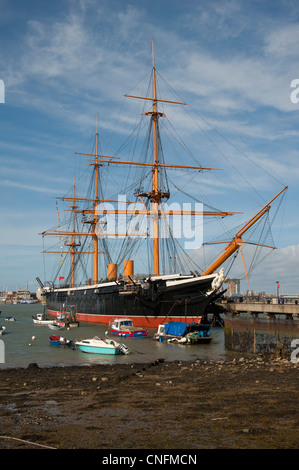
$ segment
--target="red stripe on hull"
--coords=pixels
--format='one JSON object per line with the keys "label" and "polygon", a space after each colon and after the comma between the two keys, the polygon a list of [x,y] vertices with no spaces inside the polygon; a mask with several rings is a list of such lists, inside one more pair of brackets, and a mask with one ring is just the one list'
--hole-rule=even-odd
{"label": "red stripe on hull", "polygon": [[[197,317],[183,316],[180,317],[176,316],[163,317],[139,316],[133,316],[129,318],[131,318],[133,322],[134,326],[139,327],[156,328],[162,323],[167,323],[171,321],[192,322],[200,322],[201,317]],[[77,313],[76,316],[77,321],[98,324],[110,325],[116,317],[121,319],[122,315],[117,315],[114,317],[108,315],[90,314]],[[50,316],[57,317],[57,314],[65,313],[60,311],[48,310]],[[127,314],[123,316],[127,318]]]}

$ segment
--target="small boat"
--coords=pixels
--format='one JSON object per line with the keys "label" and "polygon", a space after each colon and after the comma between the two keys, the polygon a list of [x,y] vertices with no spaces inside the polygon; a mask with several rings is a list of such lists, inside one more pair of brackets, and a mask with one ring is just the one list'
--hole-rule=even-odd
{"label": "small boat", "polygon": [[154,336],[154,339],[161,342],[164,341],[171,342],[175,342],[183,344],[188,344],[209,343],[212,338],[212,324],[203,324],[200,322],[171,322],[159,325],[157,332]]}
{"label": "small boat", "polygon": [[37,314],[32,316],[33,322],[34,324],[39,325],[48,325],[53,323],[53,319],[50,319],[46,317],[45,313],[40,313],[42,314]]}
{"label": "small boat", "polygon": [[64,327],[67,328],[79,327],[79,323],[76,319],[76,315],[74,311],[72,310],[69,312],[63,312],[65,313],[59,312],[57,314],[57,318],[56,322],[61,322],[59,323],[64,324]]}
{"label": "small boat", "polygon": [[148,335],[148,331],[144,329],[136,327],[134,327],[132,320],[128,318],[118,318],[113,321],[113,323],[109,325],[108,329],[110,333],[118,336],[129,337],[129,338],[144,337]]}
{"label": "small boat", "polygon": [[69,340],[61,336],[57,336],[55,335],[49,337],[50,345],[57,346],[64,346],[73,347],[74,345],[73,341],[71,340]]}
{"label": "small boat", "polygon": [[15,317],[7,316],[6,318],[5,316],[5,321],[16,321],[16,318]]}
{"label": "small boat", "polygon": [[4,334],[6,329],[4,326],[0,326],[0,336]]}
{"label": "small boat", "polygon": [[65,322],[61,321],[53,320],[48,325],[49,328],[53,330],[61,330],[66,328],[66,326]]}
{"label": "small boat", "polygon": [[117,342],[108,338],[100,338],[96,336],[91,339],[86,339],[81,341],[77,341],[75,344],[82,352],[96,354],[105,354],[114,355],[125,354],[129,354],[129,350],[126,345]]}

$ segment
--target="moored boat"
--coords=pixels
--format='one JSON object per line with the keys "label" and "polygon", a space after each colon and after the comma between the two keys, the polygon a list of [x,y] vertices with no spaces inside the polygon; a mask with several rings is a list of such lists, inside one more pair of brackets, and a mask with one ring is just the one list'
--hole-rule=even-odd
{"label": "moored boat", "polygon": [[53,319],[48,319],[45,313],[40,313],[42,314],[37,314],[32,316],[33,322],[36,325],[48,325],[53,323]]}
{"label": "moored boat", "polygon": [[117,342],[108,338],[100,338],[96,336],[94,338],[82,340],[75,343],[76,347],[83,352],[87,353],[96,354],[102,354],[113,355],[128,354],[129,350],[126,345]]}
{"label": "moored boat", "polygon": [[55,320],[57,321],[52,321],[52,322],[48,324],[48,327],[53,330],[62,330],[66,328],[65,322],[61,321],[59,321]]}
{"label": "moored boat", "polygon": [[16,321],[16,318],[11,316],[7,316],[6,318],[5,316],[5,321],[12,321],[10,322],[15,321]]}
{"label": "moored boat", "polygon": [[3,326],[0,326],[0,336],[4,334],[6,330],[7,329]]}
{"label": "moored boat", "polygon": [[134,327],[132,320],[129,318],[117,318],[109,325],[108,330],[111,334],[119,336],[131,338],[144,337],[148,336],[148,331],[144,329],[136,327]]}
{"label": "moored boat", "polygon": [[69,340],[61,336],[53,335],[54,336],[50,336],[49,339],[50,345],[57,346],[64,346],[73,347],[74,345],[73,341],[71,340]]}
{"label": "moored boat", "polygon": [[171,342],[175,342],[183,344],[190,344],[209,343],[212,339],[212,324],[203,324],[200,322],[168,322],[168,323],[159,325],[157,333],[154,335],[154,339],[161,342],[164,341]]}

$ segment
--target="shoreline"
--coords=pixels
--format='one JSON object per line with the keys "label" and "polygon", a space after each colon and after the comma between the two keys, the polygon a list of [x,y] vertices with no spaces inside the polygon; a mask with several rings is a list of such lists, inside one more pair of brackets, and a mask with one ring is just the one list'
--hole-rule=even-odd
{"label": "shoreline", "polygon": [[205,360],[167,362],[162,358],[149,363],[48,367],[39,368],[37,364],[31,364],[26,368],[0,369],[0,449],[35,449],[40,447],[60,449],[252,449],[296,449],[299,441],[298,412],[297,407],[299,396],[298,364],[291,362],[289,358],[261,355],[240,357],[227,361]]}

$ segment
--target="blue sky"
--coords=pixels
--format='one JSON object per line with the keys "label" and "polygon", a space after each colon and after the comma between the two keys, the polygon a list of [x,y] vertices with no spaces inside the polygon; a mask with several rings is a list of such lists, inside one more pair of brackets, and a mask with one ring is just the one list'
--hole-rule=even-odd
{"label": "blue sky", "polygon": [[[283,293],[298,293],[298,270],[299,254],[298,231],[299,131],[298,126],[299,104],[291,101],[291,81],[298,78],[299,6],[297,1],[228,1],[162,0],[142,1],[90,0],[34,1],[0,0],[0,79],[5,83],[5,102],[0,104],[0,289],[36,288],[35,276],[43,278],[44,264],[40,232],[57,224],[57,210],[55,199],[47,197],[66,194],[72,186],[73,175],[87,163],[73,152],[86,152],[95,130],[95,115],[99,113],[101,146],[104,153],[114,154],[135,125],[136,103],[125,99],[124,93],[139,94],[143,92],[141,83],[151,66],[151,42],[154,37],[157,69],[181,99],[191,106],[184,119],[175,106],[168,111],[185,141],[191,144],[202,165],[224,168],[223,174],[213,181],[211,172],[199,184],[217,208],[244,212],[257,210],[286,184],[290,187],[274,226],[274,240],[279,249],[272,253],[253,273],[249,284],[242,282],[243,291],[249,288],[275,293],[278,279]],[[229,182],[230,188],[238,189],[237,195],[231,190],[225,195],[223,182]],[[201,128],[196,127],[193,119],[195,115],[200,118]],[[210,138],[216,138],[217,149],[211,145]],[[202,137],[208,138],[204,145]]]}

